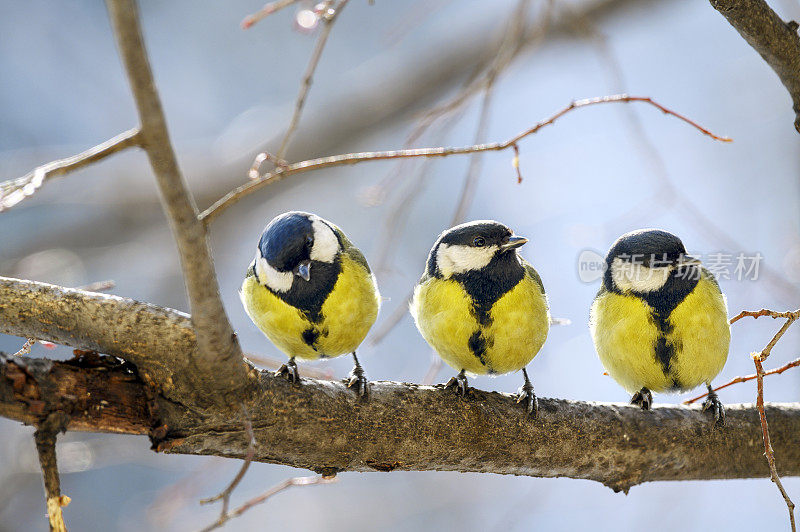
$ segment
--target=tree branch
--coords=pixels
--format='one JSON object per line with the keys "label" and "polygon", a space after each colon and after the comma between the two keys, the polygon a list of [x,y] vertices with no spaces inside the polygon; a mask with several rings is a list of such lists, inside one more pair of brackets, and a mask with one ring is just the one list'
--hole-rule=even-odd
{"label": "tree branch", "polygon": [[282,160],[286,154],[290,142],[299,122],[312,82],[313,77],[332,29],[337,17],[347,4],[348,0],[340,0],[335,6],[331,7],[331,2],[323,5],[323,12],[318,15],[323,20],[323,27],[319,35],[301,83],[291,120],[276,155],[277,159]]}
{"label": "tree branch", "polygon": [[57,434],[65,429],[67,415],[61,412],[52,412],[38,426],[34,434],[34,438],[43,476],[49,525],[51,532],[67,532],[61,508],[69,504],[70,498],[61,494],[59,473],[57,468],[56,449]]}
{"label": "tree branch", "polygon": [[[215,400],[216,396],[239,388],[243,385],[246,369],[240,348],[221,301],[216,276],[204,225],[198,221],[196,208],[180,170],[170,140],[159,96],[157,92],[142,38],[135,0],[108,0],[107,4],[121,56],[126,70],[141,121],[141,144],[147,153],[161,193],[162,202],[178,247],[198,344],[198,348],[193,360],[194,372],[203,377],[205,396]],[[209,386],[219,393],[209,393]]]}
{"label": "tree branch", "polygon": [[138,145],[139,141],[139,129],[135,128],[122,133],[79,154],[47,163],[38,167],[24,176],[0,183],[0,212],[7,210],[33,194],[49,179],[63,175],[103,159],[127,148]]}
{"label": "tree branch", "polygon": [[675,117],[685,122],[704,134],[717,141],[730,142],[730,138],[718,136],[695,122],[667,108],[648,97],[629,96],[622,94],[573,101],[568,105],[548,118],[506,141],[462,147],[444,147],[387,151],[345,154],[304,161],[280,167],[231,191],[200,214],[200,218],[206,225],[225,209],[251,193],[265,186],[276,182],[290,175],[334,166],[349,165],[367,161],[423,157],[441,157],[490,151],[501,151],[512,147],[524,138],[536,133],[546,126],[551,125],[562,116],[576,109],[599,104],[641,102],[655,107],[664,113]]}
{"label": "tree branch", "polygon": [[800,37],[797,32],[798,26],[796,22],[785,23],[770,7],[764,0],[710,0],[711,5],[722,14],[747,42],[754,49],[760,54],[778,76],[792,98],[795,115],[795,128],[800,134]]}
{"label": "tree branch", "polygon": [[[265,371],[247,405],[258,446],[253,460],[310,469],[328,476],[340,471],[441,470],[591,479],[620,491],[646,481],[769,477],[759,436],[759,413],[753,405],[728,405],[725,428],[715,430],[712,420],[697,408],[662,406],[646,412],[628,405],[540,399],[540,420],[529,420],[510,394],[472,390],[466,400],[438,387],[388,382],[373,382],[369,402],[359,401],[344,382],[304,379],[298,387]],[[37,418],[27,397],[38,393],[45,409],[75,405],[67,428],[74,430],[109,430],[110,411],[129,413],[124,426],[115,427],[118,432],[141,434],[153,424],[145,399],[146,385],[132,377],[119,384],[120,368],[104,372],[118,381],[108,392],[96,385],[91,391],[84,386],[104,379],[99,368],[70,368],[68,363],[5,357],[0,360],[0,415],[25,422]],[[247,430],[235,416],[208,421],[188,413],[181,404],[171,404],[170,427],[160,435],[153,433],[155,448],[164,452],[245,458],[251,446]],[[800,427],[800,404],[767,404],[773,447],[781,458],[778,470],[781,475],[800,475],[800,446],[796,445]],[[84,401],[108,401],[102,410],[83,415]],[[87,375],[60,382],[62,376],[71,372]],[[136,399],[128,401],[121,395],[122,387]],[[14,376],[24,372],[25,380]]]}

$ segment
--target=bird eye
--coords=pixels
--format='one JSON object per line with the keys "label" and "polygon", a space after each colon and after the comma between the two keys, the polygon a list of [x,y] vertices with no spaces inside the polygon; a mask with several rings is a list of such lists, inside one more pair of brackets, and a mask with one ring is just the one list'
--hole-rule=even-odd
{"label": "bird eye", "polygon": [[481,247],[485,246],[485,239],[481,237],[475,237],[473,241],[473,246],[477,247]]}

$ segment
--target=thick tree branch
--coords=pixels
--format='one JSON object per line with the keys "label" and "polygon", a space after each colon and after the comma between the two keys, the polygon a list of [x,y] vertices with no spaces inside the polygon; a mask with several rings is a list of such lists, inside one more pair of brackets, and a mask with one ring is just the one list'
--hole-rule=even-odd
{"label": "thick tree branch", "polygon": [[150,67],[141,33],[135,0],[107,0],[108,7],[119,49],[128,77],[141,121],[141,144],[147,153],[161,192],[162,202],[178,247],[199,348],[192,361],[196,373],[204,377],[205,392],[213,398],[216,394],[209,391],[224,392],[239,389],[243,386],[246,369],[240,348],[221,301],[216,276],[204,225],[197,220],[198,212],[179,168],[170,140],[163,111]]}
{"label": "thick tree branch", "polygon": [[[182,400],[190,395],[192,387],[185,387],[185,378],[194,378],[188,362],[196,356],[196,338],[190,317],[181,312],[111,295],[61,287],[44,283],[0,277],[0,333],[35,338],[69,346],[113,355],[134,364],[145,381],[154,385],[167,397]],[[199,375],[195,386],[202,386],[202,381]]]}
{"label": "thick tree branch", "polygon": [[795,127],[800,134],[800,37],[797,32],[798,26],[795,22],[784,22],[770,7],[764,0],[710,0],[711,5],[722,14],[747,42],[751,47],[755,49],[776,73],[792,98],[795,115]]}
{"label": "thick tree branch", "polygon": [[[621,491],[645,481],[769,477],[761,443],[758,410],[752,405],[728,405],[725,428],[715,430],[712,420],[697,408],[664,405],[647,412],[628,405],[540,399],[540,420],[530,420],[508,394],[473,390],[465,400],[439,387],[374,381],[369,402],[360,401],[344,383],[304,379],[299,386],[263,372],[257,390],[247,403],[257,444],[254,460],[296,466],[328,475],[341,471],[442,470],[592,479]],[[0,366],[0,415],[27,422],[37,419],[27,398],[38,393],[43,408],[74,404],[68,427],[73,430],[109,430],[110,411],[124,411],[130,415],[118,431],[140,434],[152,426],[145,397],[146,384],[132,378],[104,389],[83,387],[103,374],[98,368],[69,368],[67,363],[4,357]],[[161,411],[173,420],[167,431],[155,437],[156,449],[167,452],[245,458],[251,448],[246,427],[234,416],[209,422],[186,412],[181,405],[171,403],[172,412]],[[777,469],[781,475],[800,475],[800,404],[767,405],[773,447],[780,458]],[[99,401],[104,408],[83,415],[81,401]],[[130,387],[131,401],[119,396],[121,386]],[[74,370],[81,375],[62,385],[61,379]],[[118,380],[121,369],[110,369],[104,373]]]}
{"label": "thick tree branch", "polygon": [[111,357],[79,357],[67,362],[61,362],[23,357],[16,357],[0,354],[0,416],[17,420],[30,425],[38,425],[47,418],[48,413],[56,412],[68,416],[64,422],[66,430],[131,434],[147,434],[150,428],[150,408],[147,397],[148,389],[128,366]]}

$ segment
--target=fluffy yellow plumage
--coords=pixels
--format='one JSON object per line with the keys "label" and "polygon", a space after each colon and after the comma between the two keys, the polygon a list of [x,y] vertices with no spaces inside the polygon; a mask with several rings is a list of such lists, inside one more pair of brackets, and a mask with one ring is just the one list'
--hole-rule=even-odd
{"label": "fluffy yellow plumage", "polygon": [[651,309],[646,302],[636,296],[603,291],[596,298],[592,306],[590,327],[600,360],[611,376],[631,394],[644,387],[656,392],[692,389],[702,384],[711,382],[722,369],[727,359],[730,337],[725,300],[716,283],[704,269],[700,280],[694,289],[670,314],[671,329],[665,341],[680,348],[675,350],[668,373],[664,372],[663,364],[656,358],[653,348],[660,332],[653,324]]}
{"label": "fluffy yellow plumage", "polygon": [[[371,274],[361,265],[344,253],[341,259],[342,270],[333,289],[322,306],[322,320],[318,323],[312,323],[301,310],[287,303],[257,281],[254,275],[247,276],[242,285],[240,296],[245,309],[252,320],[276,347],[291,357],[311,360],[326,357],[334,357],[354,352],[364,339],[377,317],[379,306],[379,294]],[[302,337],[307,330],[313,330],[320,334],[314,347],[310,346]]]}
{"label": "fluffy yellow plumage", "polygon": [[255,257],[242,284],[240,295],[245,310],[255,324],[276,346],[290,357],[289,362],[278,370],[278,374],[286,374],[292,382],[299,379],[294,358],[315,359],[352,353],[355,364],[349,385],[356,385],[361,396],[367,392],[367,381],[355,352],[377,318],[380,300],[376,282],[363,255],[334,224],[310,213],[288,212],[273,219],[262,234]]}
{"label": "fluffy yellow plumage", "polygon": [[442,233],[430,252],[425,273],[415,289],[410,309],[420,333],[448,365],[461,372],[447,386],[454,386],[461,395],[468,392],[466,374],[498,374],[522,370],[525,380],[517,402],[525,401],[527,410],[534,413],[537,409],[536,397],[525,367],[537,354],[546,340],[550,321],[547,300],[541,280],[535,270],[517,254],[517,248],[526,243],[526,239],[516,236],[505,226],[495,221],[478,221],[460,225]]}
{"label": "fluffy yellow plumage", "polygon": [[[422,282],[415,289],[411,312],[422,335],[448,365],[459,371],[463,369],[472,374],[479,375],[490,373],[502,374],[522,369],[534,358],[545,342],[549,329],[549,313],[545,294],[531,274],[527,272],[522,280],[495,302],[490,311],[490,324],[484,327],[478,322],[473,312],[472,299],[459,282],[452,279],[444,280],[432,278]],[[469,340],[479,330],[486,339],[486,350],[482,360],[469,348]]]}
{"label": "fluffy yellow plumage", "polygon": [[722,369],[727,359],[730,337],[726,300],[713,276],[695,259],[689,256],[679,238],[665,231],[649,229],[624,234],[614,243],[607,256],[603,284],[591,307],[590,329],[599,358],[611,377],[633,395],[631,402],[649,410],[653,392],[687,391],[704,383],[710,391],[703,410],[711,410],[718,424],[724,424],[724,409],[710,383]]}

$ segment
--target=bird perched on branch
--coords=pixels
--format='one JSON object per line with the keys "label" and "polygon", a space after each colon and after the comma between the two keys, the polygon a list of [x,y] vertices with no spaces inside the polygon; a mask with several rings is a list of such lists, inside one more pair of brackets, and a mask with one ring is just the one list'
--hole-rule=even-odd
{"label": "bird perched on branch", "polygon": [[703,267],[700,261],[688,255],[682,241],[676,236],[663,230],[643,229],[622,235],[612,246],[607,255],[603,283],[591,306],[590,329],[599,358],[611,377],[633,395],[631,402],[646,410],[652,406],[652,392],[673,392],[686,391],[705,383],[710,393],[702,408],[712,412],[717,423],[724,424],[724,408],[710,384],[723,367],[727,358],[730,340],[726,301],[713,275]]}
{"label": "bird perched on branch", "polygon": [[245,309],[252,320],[273,343],[291,358],[276,373],[296,383],[299,379],[295,358],[312,359],[335,357],[352,352],[355,366],[350,375],[348,386],[355,387],[360,396],[367,393],[367,380],[355,352],[375,321],[379,310],[380,298],[375,278],[364,256],[334,224],[313,214],[295,211],[282,214],[270,221],[260,238],[254,260],[250,265],[240,291],[240,296]]}
{"label": "bird perched on branch", "polygon": [[523,369],[524,383],[519,392],[517,402],[524,402],[527,411],[535,416],[538,411],[538,403],[525,367],[542,348],[549,330],[549,310],[544,288],[538,273],[516,251],[529,240],[514,235],[508,227],[495,221],[475,221],[451,228],[440,235],[429,254],[425,271],[414,291],[411,311],[418,329],[427,342],[434,348],[444,361],[460,373],[446,384],[463,396],[468,392],[467,373],[478,375],[506,373]]}

